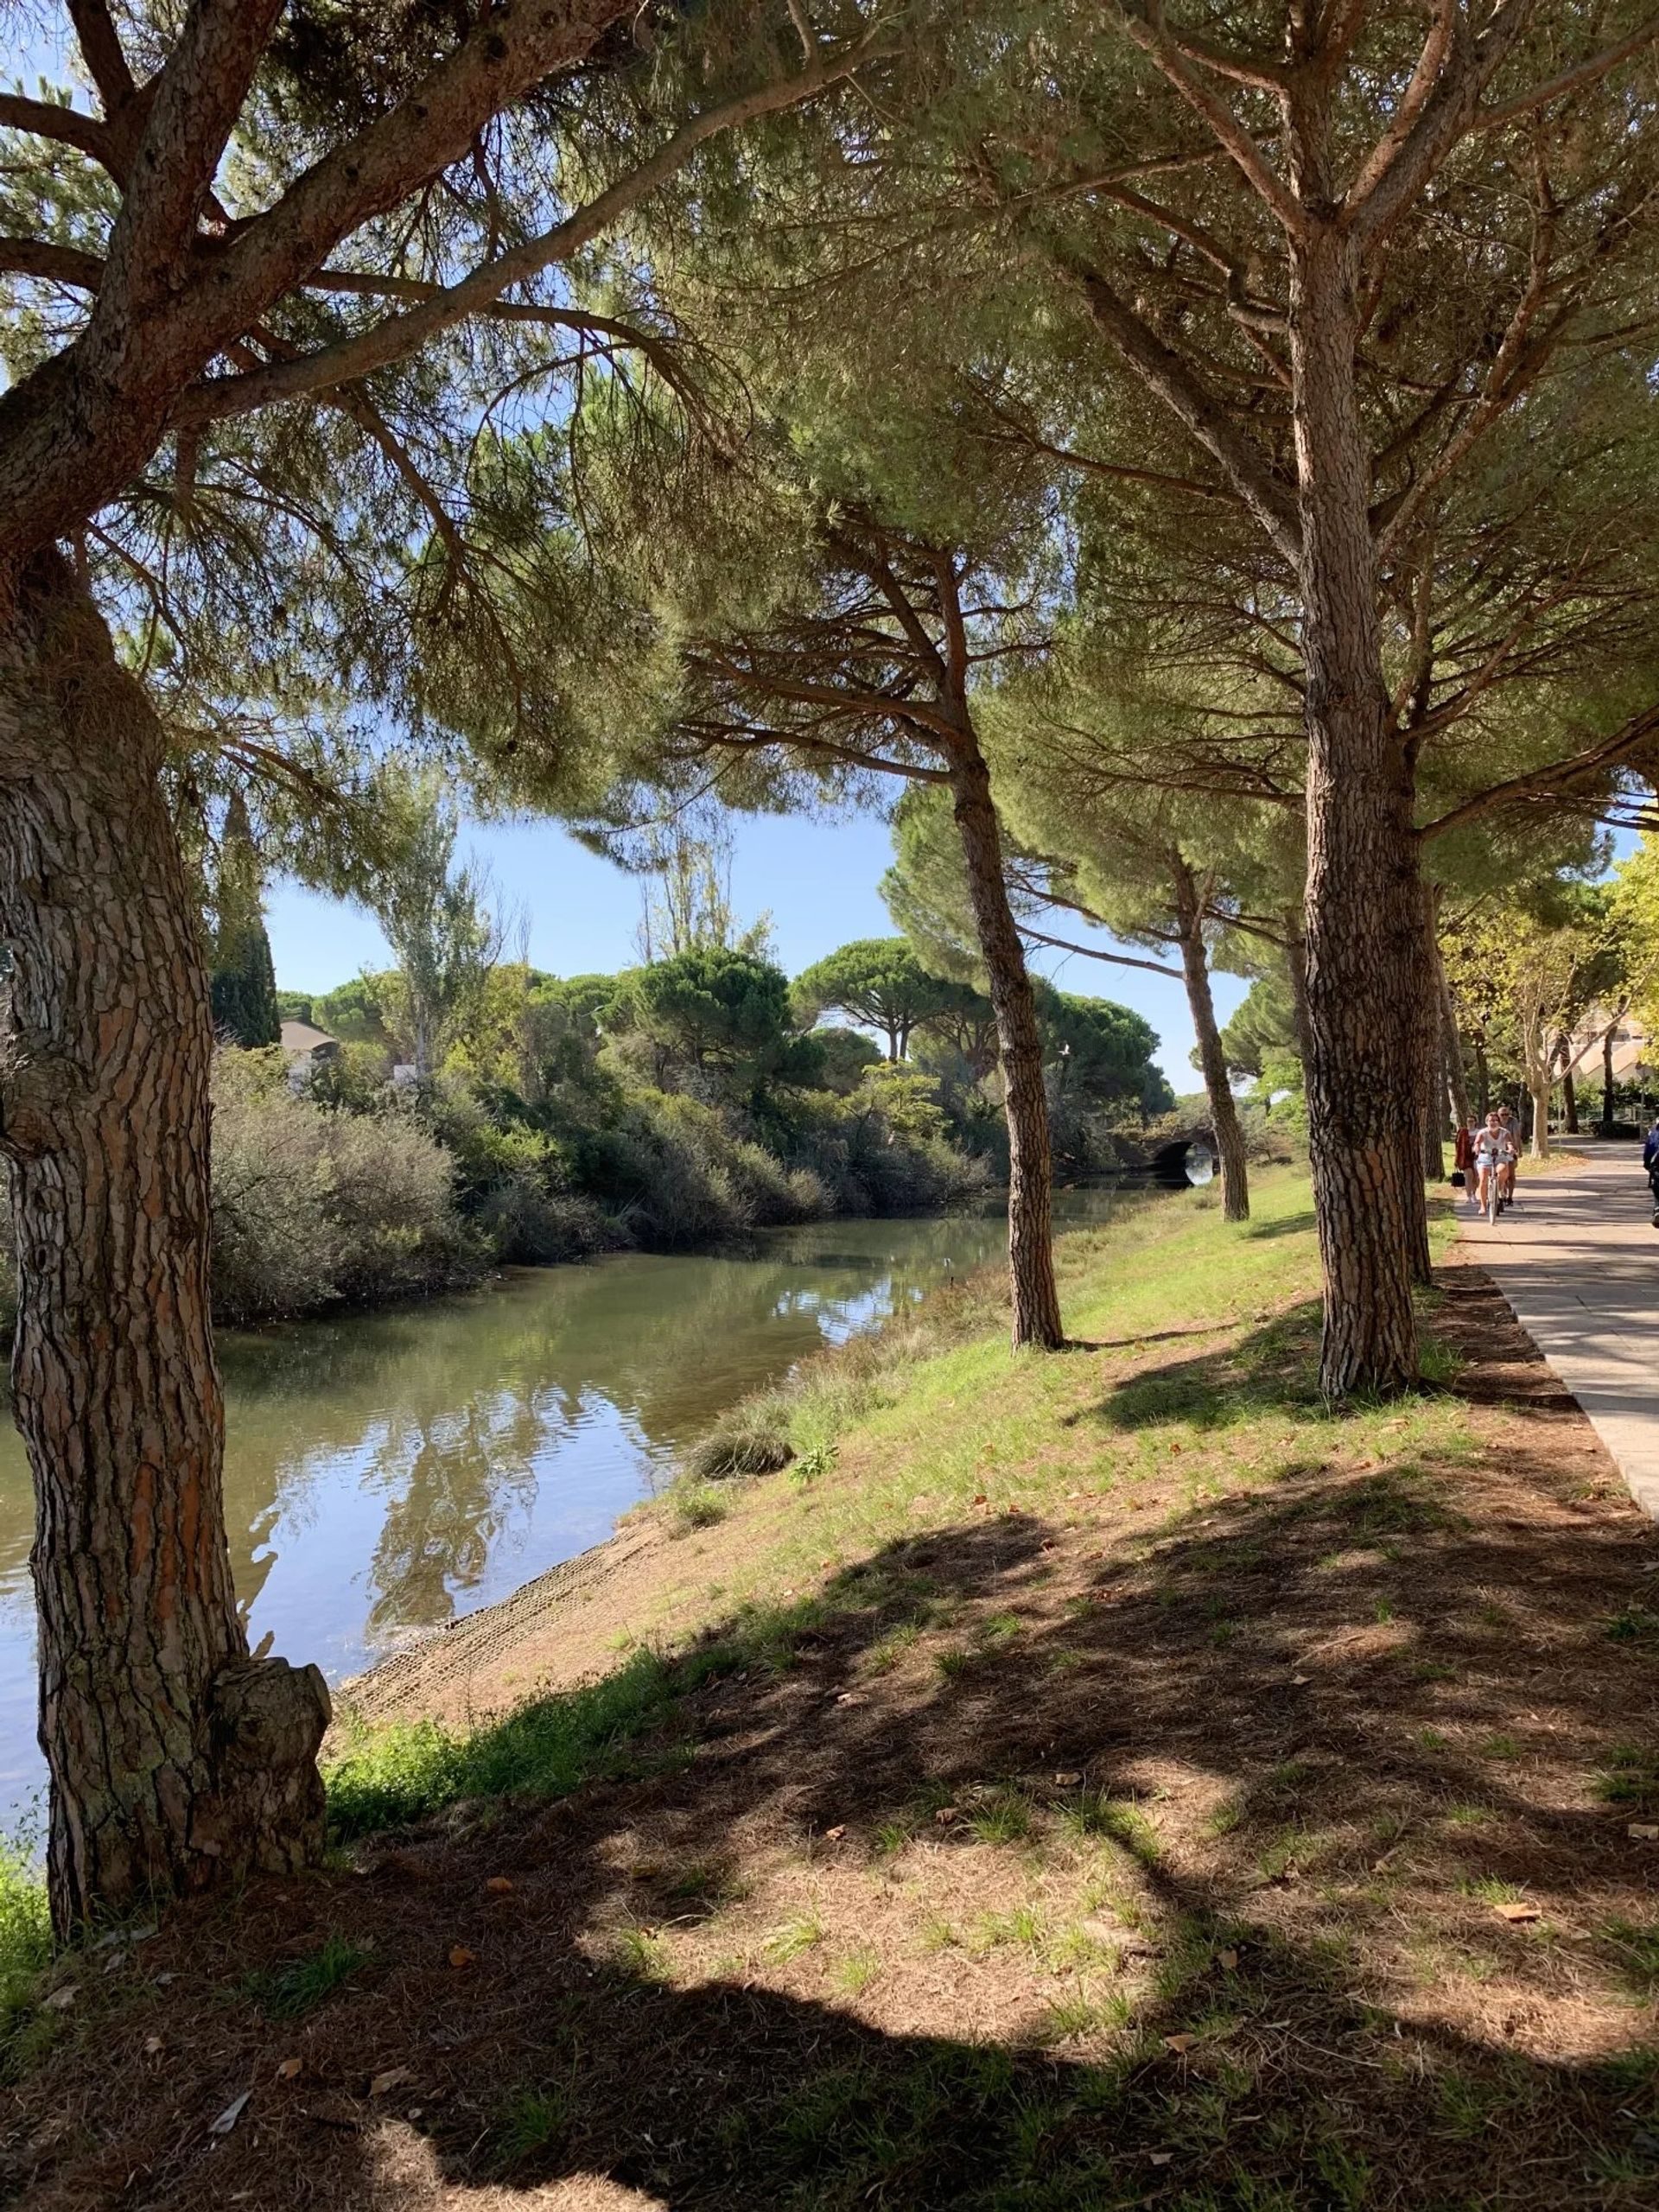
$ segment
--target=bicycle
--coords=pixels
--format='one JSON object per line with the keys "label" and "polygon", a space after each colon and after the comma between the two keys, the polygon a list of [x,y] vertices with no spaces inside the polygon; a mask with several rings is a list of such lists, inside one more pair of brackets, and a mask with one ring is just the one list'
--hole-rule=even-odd
{"label": "bicycle", "polygon": [[1495,1157],[1488,1166],[1486,1177],[1486,1214],[1489,1225],[1495,1228],[1503,1209],[1504,1204],[1499,1161]]}
{"label": "bicycle", "polygon": [[1496,1227],[1502,1213],[1514,1201],[1504,1192],[1503,1171],[1503,1161],[1499,1156],[1494,1155],[1489,1159],[1486,1168],[1486,1189],[1484,1210],[1490,1226]]}

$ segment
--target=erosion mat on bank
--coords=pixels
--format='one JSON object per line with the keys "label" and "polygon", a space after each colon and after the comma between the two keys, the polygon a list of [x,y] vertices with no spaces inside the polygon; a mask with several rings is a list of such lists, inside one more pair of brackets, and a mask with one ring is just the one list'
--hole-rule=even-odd
{"label": "erosion mat on bank", "polygon": [[995,1324],[920,1361],[814,1467],[721,1486],[725,1517],[646,1548],[671,1648],[620,1654],[609,1681],[558,1694],[479,1732],[410,1728],[360,1749],[335,1786],[352,1840],[326,1876],[180,1910],[151,1937],[66,1958],[54,1973],[68,2001],[29,2014],[3,2136],[6,2181],[34,2206],[420,2208],[1173,2208],[1651,2206],[1659,2192],[1658,1538],[1479,1274],[1452,1264],[1427,1307],[1437,1390],[1332,1418],[1312,1395],[1315,1260],[1304,1187],[1267,1176],[1249,1225],[1184,1199],[1063,1246],[1067,1319],[1086,1347],[1052,1359],[1011,1357]]}

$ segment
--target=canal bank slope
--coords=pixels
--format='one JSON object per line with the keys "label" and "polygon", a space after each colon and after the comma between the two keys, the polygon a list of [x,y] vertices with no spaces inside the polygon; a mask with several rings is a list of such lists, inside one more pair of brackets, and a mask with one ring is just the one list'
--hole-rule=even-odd
{"label": "canal bank slope", "polygon": [[333,1777],[340,1860],[313,1882],[181,1909],[144,1942],[65,1962],[55,2048],[16,2091],[3,2177],[45,2212],[124,2202],[413,2212],[629,2212],[1163,2207],[1647,2207],[1659,2169],[1659,1758],[1652,1737],[1659,1545],[1592,1435],[1475,1268],[1447,1267],[1426,1313],[1435,1392],[1332,1417],[1313,1394],[1317,1262],[1305,1186],[1266,1175],[1249,1225],[1180,1199],[1061,1248],[1072,1353],[1014,1359],[988,1294],[957,1293],[891,1366],[810,1383],[799,1414],[819,1435],[808,1465],[720,1489],[723,1518],[661,1507],[470,1681],[477,1732],[409,1721],[365,1741]]}

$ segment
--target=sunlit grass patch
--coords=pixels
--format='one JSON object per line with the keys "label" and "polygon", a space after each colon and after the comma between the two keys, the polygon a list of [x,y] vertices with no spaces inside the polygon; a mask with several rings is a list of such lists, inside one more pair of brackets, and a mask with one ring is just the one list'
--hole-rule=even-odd
{"label": "sunlit grass patch", "polygon": [[1056,2044],[1109,2034],[1126,2028],[1135,2018],[1135,1999],[1129,1993],[1117,1990],[1097,1991],[1089,1984],[1052,1999],[1046,2005],[1039,2037],[1045,2044]]}
{"label": "sunlit grass patch", "polygon": [[1145,1864],[1158,1859],[1162,1845],[1151,1819],[1134,1802],[1096,1790],[1084,1790],[1060,1812],[1061,1827],[1076,1839],[1108,1838],[1118,1843]]}
{"label": "sunlit grass patch", "polygon": [[871,1944],[861,1944],[835,1961],[830,1970],[830,1980],[836,1987],[849,1997],[860,1996],[876,1981],[883,1971],[884,1961],[879,1950]]}
{"label": "sunlit grass patch", "polygon": [[981,1953],[1007,1945],[1035,1948],[1044,1939],[1045,1923],[1041,1908],[1027,1902],[1006,1911],[990,1911],[981,1915],[969,1931],[969,1948]]}
{"label": "sunlit grass patch", "polygon": [[618,1930],[613,1941],[611,1952],[612,1962],[629,1980],[649,1984],[663,1985],[672,1979],[673,1960],[668,1942],[654,1928],[632,1923]]}
{"label": "sunlit grass patch", "polygon": [[824,1923],[815,1908],[795,1915],[772,1930],[762,1945],[766,1957],[775,1964],[786,1963],[823,1942],[826,1934]]}
{"label": "sunlit grass patch", "polygon": [[671,1658],[648,1649],[636,1650],[621,1667],[590,1683],[528,1700],[500,1719],[466,1734],[429,1720],[372,1728],[354,1725],[347,1713],[340,1725],[342,1751],[325,1769],[331,1831],[341,1840],[417,1821],[460,1800],[516,1795],[557,1798],[600,1777],[640,1770],[641,1740],[672,1719],[683,1697],[708,1683],[743,1669],[781,1675],[794,1664],[798,1640],[825,1617],[823,1601],[812,1596],[783,1605],[741,1605],[724,1636]]}
{"label": "sunlit grass patch", "polygon": [[970,1805],[964,1813],[963,1825],[981,1842],[995,1845],[1006,1845],[1023,1840],[1032,1831],[1032,1811],[1029,1803],[1017,1790],[1000,1788],[986,1794],[980,1801]]}
{"label": "sunlit grass patch", "polygon": [[1493,1808],[1484,1803],[1471,1802],[1459,1802],[1446,1805],[1441,1816],[1444,1825],[1450,1829],[1477,1829],[1491,1825],[1497,1816]]}
{"label": "sunlit grass patch", "polygon": [[1245,1802],[1241,1796],[1235,1795],[1224,1799],[1205,1819],[1203,1825],[1205,1833],[1214,1838],[1220,1839],[1236,1831],[1243,1824],[1248,1815]]}
{"label": "sunlit grass patch", "polygon": [[621,1745],[664,1720],[676,1701],[677,1673],[656,1654],[639,1651],[619,1669],[589,1686],[527,1703],[499,1722],[465,1736],[428,1719],[347,1734],[345,1752],[327,1771],[331,1827],[346,1838],[416,1820],[461,1798],[520,1791],[533,1795],[562,1796],[599,1772],[613,1770]]}
{"label": "sunlit grass patch", "polygon": [[728,1516],[731,1506],[709,1481],[683,1481],[675,1483],[667,1494],[667,1510],[671,1527],[680,1533],[687,1534],[717,1525]]}

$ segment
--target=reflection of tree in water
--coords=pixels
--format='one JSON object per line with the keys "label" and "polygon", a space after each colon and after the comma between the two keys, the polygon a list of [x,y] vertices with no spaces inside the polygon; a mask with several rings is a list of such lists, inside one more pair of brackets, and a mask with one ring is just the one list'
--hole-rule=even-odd
{"label": "reflection of tree in water", "polygon": [[[823,1224],[758,1239],[751,1256],[624,1256],[588,1267],[515,1272],[475,1295],[226,1338],[222,1350],[228,1398],[227,1506],[237,1587],[245,1606],[256,1601],[288,1530],[326,1524],[346,1491],[384,1497],[385,1515],[366,1560],[374,1592],[369,1635],[449,1619],[463,1593],[478,1587],[507,1532],[524,1529],[538,1488],[601,1412],[611,1408],[635,1447],[634,1484],[743,1395],[776,1378],[869,1309],[991,1258],[1002,1241],[997,1220],[931,1219]],[[618,1510],[635,1493],[619,1482]],[[550,1562],[526,1558],[527,1573]]]}
{"label": "reflection of tree in water", "polygon": [[[448,1558],[455,1587],[475,1587],[481,1558],[528,1500],[588,1408],[613,1406],[645,1457],[662,1462],[746,1392],[763,1386],[814,1351],[890,1282],[894,1300],[995,1255],[1003,1234],[995,1218],[830,1223],[758,1238],[750,1257],[625,1256],[591,1266],[516,1273],[474,1296],[224,1338],[221,1349],[228,1395],[227,1507],[236,1586],[245,1607],[257,1599],[283,1531],[327,1522],[345,1484],[381,1490],[389,1503],[377,1580],[385,1607],[418,1589],[421,1606],[402,1618],[440,1618],[429,1560]],[[0,1439],[0,1574],[25,1574],[33,1516],[27,1469],[16,1439]]]}
{"label": "reflection of tree in water", "polygon": [[457,1598],[481,1583],[493,1550],[515,1512],[526,1518],[535,1494],[540,1424],[529,1402],[497,1393],[486,1404],[469,1403],[459,1414],[432,1426],[398,1424],[372,1458],[366,1478],[387,1495],[387,1510],[372,1554],[372,1582],[376,1592],[366,1623],[365,1639],[373,1644],[399,1628],[437,1626],[454,1616]]}

